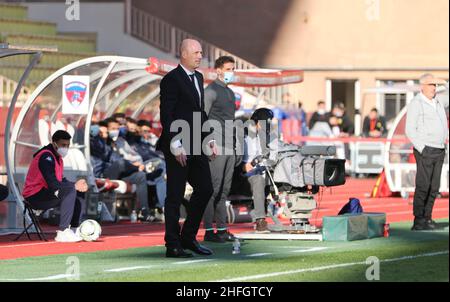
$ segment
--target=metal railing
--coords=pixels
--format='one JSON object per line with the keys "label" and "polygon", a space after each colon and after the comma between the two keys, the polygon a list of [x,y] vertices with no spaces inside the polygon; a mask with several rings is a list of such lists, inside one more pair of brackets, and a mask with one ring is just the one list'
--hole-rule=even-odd
{"label": "metal railing", "polygon": [[[0,107],[8,107],[11,100],[17,87],[18,83],[1,75],[0,76]],[[18,104],[19,106],[26,101],[30,94],[31,93],[28,88],[24,87],[23,87],[19,96],[18,100]]]}
{"label": "metal railing", "polygon": [[[125,32],[161,50],[171,54],[175,58],[179,57],[181,41],[187,38],[192,38],[198,40],[202,45],[204,60],[211,69],[216,59],[221,56],[226,55],[232,56],[236,61],[236,69],[253,69],[259,67],[247,61],[193,35],[141,9],[135,7],[131,5],[131,1],[126,1],[125,10]],[[284,90],[282,87],[273,87],[268,89],[260,88],[253,88],[249,90],[257,96],[265,96],[265,99],[271,103],[277,104],[281,103],[281,97]]]}

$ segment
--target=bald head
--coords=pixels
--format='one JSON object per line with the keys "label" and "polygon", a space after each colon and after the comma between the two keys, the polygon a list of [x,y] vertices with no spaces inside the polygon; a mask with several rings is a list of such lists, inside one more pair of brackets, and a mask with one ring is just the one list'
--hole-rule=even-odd
{"label": "bald head", "polygon": [[200,43],[196,40],[192,39],[186,39],[182,41],[180,48],[180,61],[183,66],[189,70],[193,71],[199,67],[202,59],[202,47]]}

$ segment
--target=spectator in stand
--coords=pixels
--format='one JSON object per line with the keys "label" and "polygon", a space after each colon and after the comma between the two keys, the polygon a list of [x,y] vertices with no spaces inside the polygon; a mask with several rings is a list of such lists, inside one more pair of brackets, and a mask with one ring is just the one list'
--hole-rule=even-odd
{"label": "spectator in stand", "polygon": [[[140,138],[132,144],[130,144],[141,156],[144,161],[145,162],[151,159],[159,157],[164,161],[164,157],[161,151],[156,151],[155,145],[157,138],[153,133],[151,127],[151,122],[144,120],[137,121],[138,129],[137,133]],[[156,137],[156,141],[153,138]]]}
{"label": "spectator in stand", "polygon": [[[148,140],[151,127],[151,123],[148,121],[140,121],[139,140],[137,140],[131,146],[142,158],[147,168],[148,175],[152,175],[150,180],[148,176],[148,184],[156,186],[156,193],[158,200],[156,208],[151,210],[151,216],[156,218],[154,219],[163,221],[163,210],[167,193],[166,189],[166,164],[162,152],[156,151],[153,145]],[[148,167],[151,167],[150,171]]]}
{"label": "spectator in stand", "polygon": [[317,104],[317,111],[314,112],[311,117],[309,123],[309,128],[310,130],[313,129],[316,122],[329,122],[329,114],[326,110],[326,105],[324,101],[322,100],[320,100]]}
{"label": "spectator in stand", "polygon": [[383,116],[379,116],[377,108],[373,108],[370,112],[368,116],[365,117],[363,124],[363,136],[367,137],[371,137],[375,138],[384,137],[387,135],[386,122]]}
{"label": "spectator in stand", "polygon": [[126,133],[126,115],[123,113],[116,113],[112,115],[111,118],[115,120],[119,123],[119,136],[124,137],[125,137]]}
{"label": "spectator in stand", "polygon": [[302,102],[300,101],[298,102],[298,106],[296,109],[293,113],[293,117],[300,122],[300,133],[298,133],[302,136],[307,136],[308,134],[308,129],[306,121],[306,114],[302,107]]}
{"label": "spectator in stand", "polygon": [[[330,124],[332,128],[333,132],[337,137],[344,138],[352,136],[354,133],[354,124],[350,119],[345,113],[345,107],[343,103],[337,102],[333,107],[330,118]],[[350,156],[350,152],[349,143],[344,143],[345,151],[345,159],[347,160],[347,164],[351,167]],[[339,133],[337,134],[336,127],[339,129]],[[331,121],[335,121],[332,125]]]}
{"label": "spectator in stand", "polygon": [[[152,129],[152,124],[150,121],[144,120],[140,120],[137,122],[138,128],[138,132],[142,138],[142,140],[149,144],[151,147],[151,151],[156,151],[156,144],[158,140],[157,130],[153,128]],[[161,152],[158,153],[162,154]]]}
{"label": "spectator in stand", "polygon": [[121,127],[119,123],[114,118],[110,118],[106,120],[108,127],[108,132],[110,136],[111,140],[108,141],[114,149],[126,160],[130,161],[134,165],[138,167],[142,171],[144,170],[143,165],[143,160],[141,156],[132,148],[125,138],[127,133],[127,129],[125,124],[125,130],[121,131]]}
{"label": "spectator in stand", "polygon": [[354,124],[346,114],[345,111],[345,107],[343,103],[339,102],[334,105],[332,110],[331,115],[337,118],[337,125],[339,128],[340,132],[339,137],[348,137],[354,134]]}
{"label": "spectator in stand", "polygon": [[282,107],[275,107],[271,109],[274,115],[273,121],[277,128],[276,129],[277,132],[279,133],[283,133],[283,135],[285,135],[283,132],[283,121],[287,119],[288,118],[288,114],[284,111]]}
{"label": "spectator in stand", "polygon": [[141,137],[138,131],[138,125],[136,120],[130,117],[126,117],[126,132],[124,137],[126,141],[127,141],[129,145],[134,145],[140,142],[141,138]]}

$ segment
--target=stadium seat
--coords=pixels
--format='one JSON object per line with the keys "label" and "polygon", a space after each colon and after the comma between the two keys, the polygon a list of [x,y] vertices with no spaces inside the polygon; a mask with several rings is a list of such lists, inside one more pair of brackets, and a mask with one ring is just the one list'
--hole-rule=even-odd
{"label": "stadium seat", "polygon": [[[48,241],[40,225],[39,221],[39,217],[40,217],[49,209],[43,210],[37,210],[33,209],[31,205],[25,200],[24,199],[23,221],[24,229],[21,234],[14,239],[14,241],[15,241],[19,240],[26,232],[26,234],[29,240],[32,240],[30,235],[28,231],[32,226],[34,226],[36,230],[38,236],[41,241]],[[27,211],[31,220],[30,224],[26,225],[26,217]]]}

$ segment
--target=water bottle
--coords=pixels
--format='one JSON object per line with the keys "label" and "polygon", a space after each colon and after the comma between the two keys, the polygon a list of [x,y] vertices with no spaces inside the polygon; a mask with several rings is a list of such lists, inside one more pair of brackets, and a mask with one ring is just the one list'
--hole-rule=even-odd
{"label": "water bottle", "polygon": [[130,216],[130,222],[132,223],[136,223],[137,221],[137,214],[135,210],[133,210]]}
{"label": "water bottle", "polygon": [[102,210],[103,205],[102,207],[102,202],[100,202],[102,201],[98,202],[97,209],[97,217],[95,218],[99,219],[100,222]]}
{"label": "water bottle", "polygon": [[387,222],[384,226],[384,232],[383,236],[385,237],[389,237],[390,228],[390,224],[388,223]]}
{"label": "water bottle", "polygon": [[239,239],[236,238],[234,242],[233,241],[232,254],[239,254],[240,252],[240,244]]}

